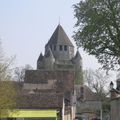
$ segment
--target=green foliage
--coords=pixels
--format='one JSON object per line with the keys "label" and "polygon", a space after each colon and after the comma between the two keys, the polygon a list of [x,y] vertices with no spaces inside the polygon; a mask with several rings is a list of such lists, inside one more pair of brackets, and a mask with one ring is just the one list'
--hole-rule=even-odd
{"label": "green foliage", "polygon": [[9,114],[7,113],[8,111],[6,110],[15,108],[16,104],[16,90],[15,85],[14,87],[11,77],[12,79],[12,74],[10,69],[10,65],[12,64],[13,59],[9,59],[5,58],[4,54],[2,51],[1,53],[2,49],[1,47],[0,50],[0,118],[1,116],[1,115],[5,114]]}
{"label": "green foliage", "polygon": [[11,110],[15,108],[16,104],[16,91],[15,87],[12,82],[8,81],[1,81],[0,84],[0,97],[1,95],[0,100],[0,116],[4,114],[5,115],[9,113],[7,113],[8,111],[6,110]]}
{"label": "green foliage", "polygon": [[76,42],[77,46],[83,47],[85,51],[92,55],[96,55],[95,56],[102,65],[103,68],[108,70],[113,69],[119,69],[120,67],[120,0],[84,0],[74,5],[74,14],[76,19],[77,17],[77,21],[75,25],[77,29],[74,35],[74,38]]}

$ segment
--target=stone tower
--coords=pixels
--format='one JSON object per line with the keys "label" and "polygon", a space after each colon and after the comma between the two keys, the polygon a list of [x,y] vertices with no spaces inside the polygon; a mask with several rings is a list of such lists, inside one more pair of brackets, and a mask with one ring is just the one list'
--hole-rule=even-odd
{"label": "stone tower", "polygon": [[82,67],[82,58],[78,50],[75,55],[74,52],[74,47],[72,43],[68,37],[60,24],[59,24],[48,42],[45,46],[45,53],[43,54],[41,53],[37,61],[37,69],[35,70],[27,70],[25,74],[25,78],[22,93],[23,91],[22,98],[23,102],[21,100],[20,103],[24,103],[26,104],[23,104],[22,108],[27,109],[41,109],[46,110],[50,109],[51,110],[55,109],[57,112],[57,116],[59,120],[72,120],[75,118],[76,108],[77,98],[79,98],[79,89],[75,89],[80,87],[81,81],[82,81],[81,77]]}
{"label": "stone tower", "polygon": [[81,75],[82,77],[81,71],[82,73],[82,58],[78,50],[74,56],[74,47],[72,43],[65,32],[60,24],[59,24],[55,30],[47,44],[45,46],[45,53],[43,56],[41,53],[37,61],[37,69],[52,70],[71,70],[75,71],[75,82],[76,84],[80,84],[80,82],[82,78]]}

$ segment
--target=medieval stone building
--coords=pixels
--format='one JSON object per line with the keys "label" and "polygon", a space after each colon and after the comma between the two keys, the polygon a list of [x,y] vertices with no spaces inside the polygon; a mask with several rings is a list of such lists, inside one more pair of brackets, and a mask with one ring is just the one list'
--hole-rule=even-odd
{"label": "medieval stone building", "polygon": [[19,100],[21,104],[19,104],[21,110],[22,109],[42,109],[46,110],[51,109],[57,110],[58,115],[58,119],[63,120],[71,120],[75,117],[76,97],[75,85],[79,85],[81,83],[82,79],[82,74],[81,76],[82,68],[82,59],[80,54],[78,50],[75,55],[74,52],[74,47],[72,43],[66,34],[61,25],[58,25],[56,29],[48,42],[45,46],[45,51],[44,55],[41,53],[37,61],[37,69],[35,70],[27,70],[25,75],[25,79],[23,87],[21,96]]}
{"label": "medieval stone building", "polygon": [[75,71],[75,83],[80,84],[82,79],[82,75],[80,75],[82,68],[82,59],[80,54],[78,50],[76,53],[76,55],[74,55],[74,47],[72,43],[66,34],[61,25],[58,25],[56,29],[48,42],[45,47],[45,53],[43,56],[42,53],[40,55],[37,61],[37,69],[40,70],[71,70]]}
{"label": "medieval stone building", "polygon": [[76,112],[77,110],[76,117],[79,118],[87,120],[90,120],[94,118],[95,119],[100,118],[100,115],[99,117],[98,112],[100,113],[102,107],[102,103],[101,101],[96,94],[96,93],[93,92],[88,86],[84,85],[75,86],[79,89],[79,92],[77,98],[77,102],[78,100],[76,107]]}

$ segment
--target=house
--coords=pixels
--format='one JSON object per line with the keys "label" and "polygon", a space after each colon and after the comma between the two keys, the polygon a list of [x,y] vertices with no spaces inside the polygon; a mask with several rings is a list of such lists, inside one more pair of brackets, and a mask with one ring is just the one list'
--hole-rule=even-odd
{"label": "house", "polygon": [[80,93],[76,93],[80,95],[78,96],[77,97],[77,102],[78,100],[76,107],[76,111],[78,112],[76,112],[78,117],[84,118],[86,120],[90,120],[90,119],[98,117],[97,113],[98,114],[100,114],[101,108],[102,108],[102,104],[100,100],[98,98],[96,94],[97,93],[95,93],[92,91],[91,90],[88,86],[84,85],[76,85],[76,89],[77,89],[76,91]]}

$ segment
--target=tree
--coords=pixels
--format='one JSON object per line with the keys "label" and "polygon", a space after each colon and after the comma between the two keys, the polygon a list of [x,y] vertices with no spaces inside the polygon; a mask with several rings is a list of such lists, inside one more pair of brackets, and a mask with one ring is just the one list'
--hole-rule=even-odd
{"label": "tree", "polygon": [[28,65],[25,65],[25,67],[16,67],[14,70],[14,79],[18,81],[19,83],[24,81],[25,73],[26,70],[30,70],[33,69],[30,65],[26,64]]}
{"label": "tree", "polygon": [[[5,58],[5,56],[2,50],[1,45],[0,43],[0,119],[3,114],[5,115],[8,114],[8,110],[7,112],[8,109],[12,109],[15,108],[16,104],[16,89],[12,81],[11,82],[12,78],[10,67],[11,63],[12,64],[13,59],[14,58],[10,59]],[[5,111],[2,110],[5,109],[7,110],[6,111],[4,110]]]}
{"label": "tree", "polygon": [[97,98],[101,101],[102,101],[102,107],[104,112],[110,112],[110,99],[108,98],[109,92],[109,87],[108,80],[110,76],[109,75],[105,75],[107,74],[103,71],[99,70],[92,71],[94,70],[86,70],[84,74],[84,76],[86,83],[91,90],[96,93]]}
{"label": "tree", "polygon": [[5,80],[9,80],[11,75],[11,73],[10,66],[11,66],[13,62],[15,57],[7,58],[5,56],[3,50],[1,46],[1,41],[0,44],[0,81]]}
{"label": "tree", "polygon": [[16,90],[17,90],[14,85],[11,81],[0,81],[0,119],[3,115],[7,116],[8,112],[8,110],[12,110],[15,109],[16,105],[16,96],[17,96],[16,92],[17,94]]}
{"label": "tree", "polygon": [[74,15],[76,19],[77,17],[77,21],[75,25],[75,26],[77,29],[75,32],[74,36],[73,36],[76,42],[77,46],[85,48],[83,49],[90,54],[95,56],[102,65],[102,68],[109,70],[112,69],[112,70],[116,69],[120,69],[120,20],[120,0],[83,0],[78,3],[74,5]]}
{"label": "tree", "polygon": [[86,83],[90,89],[94,92],[95,92],[98,97],[98,98],[102,100],[103,98],[103,101],[105,97],[108,96],[109,91],[108,86],[109,86],[108,82],[109,84],[108,80],[110,76],[105,74],[104,71],[102,71],[98,69],[99,70],[92,71],[94,70],[86,70],[84,73],[84,78],[86,82]]}

